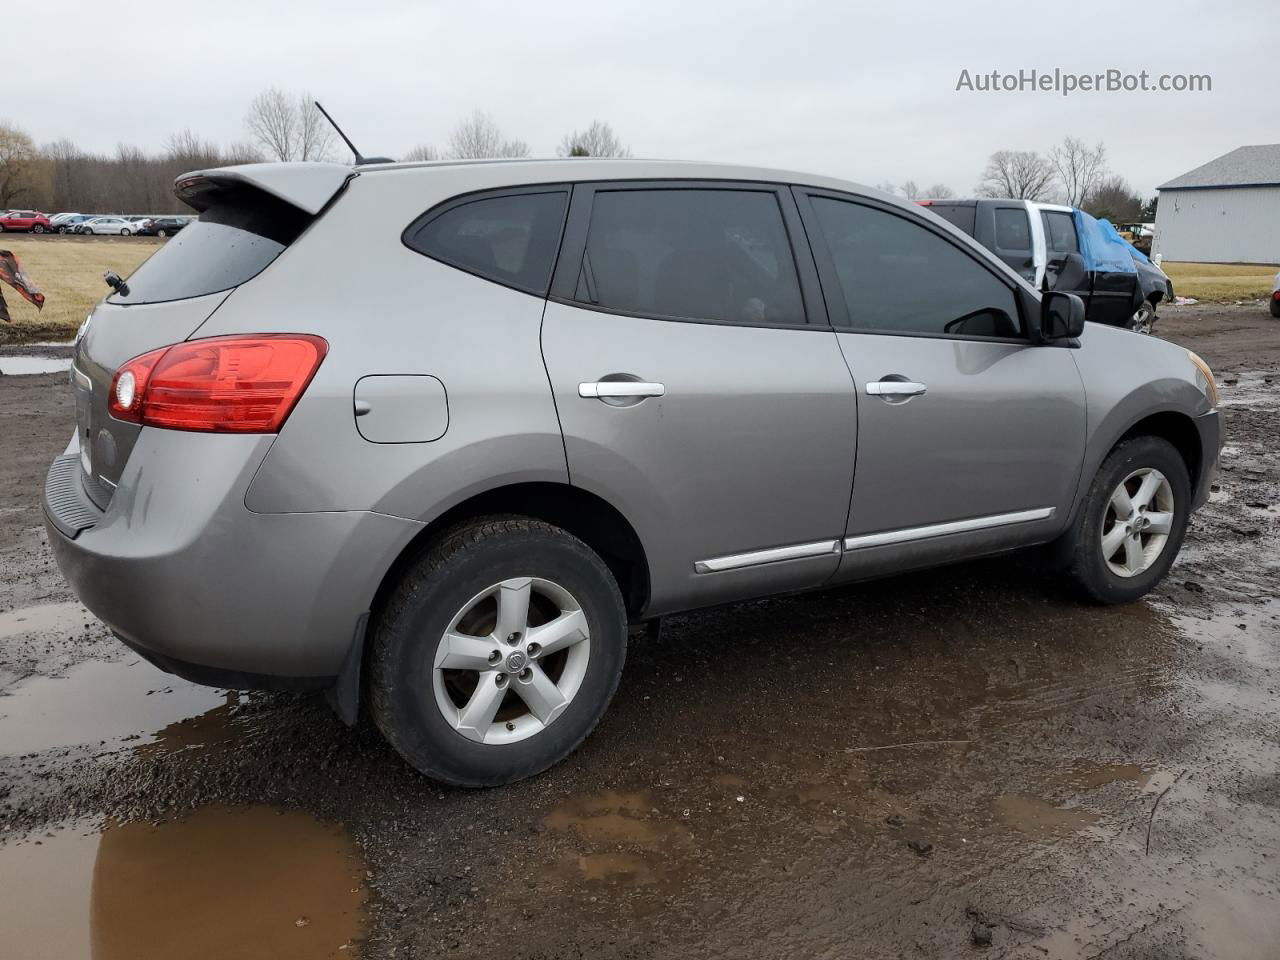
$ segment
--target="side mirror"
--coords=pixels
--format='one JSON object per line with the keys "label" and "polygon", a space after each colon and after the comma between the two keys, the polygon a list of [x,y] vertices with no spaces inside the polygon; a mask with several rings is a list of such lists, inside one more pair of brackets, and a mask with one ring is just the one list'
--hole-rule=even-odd
{"label": "side mirror", "polygon": [[1085,307],[1080,297],[1074,294],[1050,291],[1043,294],[1041,300],[1039,333],[1041,342],[1070,338],[1076,338],[1082,335],[1085,323]]}

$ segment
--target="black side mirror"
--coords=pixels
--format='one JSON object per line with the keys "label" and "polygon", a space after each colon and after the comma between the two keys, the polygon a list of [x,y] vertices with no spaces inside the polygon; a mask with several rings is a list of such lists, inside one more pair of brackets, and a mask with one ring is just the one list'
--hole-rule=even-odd
{"label": "black side mirror", "polygon": [[1083,334],[1085,322],[1085,307],[1080,297],[1074,294],[1050,291],[1042,294],[1039,330],[1041,342],[1072,338],[1077,338]]}

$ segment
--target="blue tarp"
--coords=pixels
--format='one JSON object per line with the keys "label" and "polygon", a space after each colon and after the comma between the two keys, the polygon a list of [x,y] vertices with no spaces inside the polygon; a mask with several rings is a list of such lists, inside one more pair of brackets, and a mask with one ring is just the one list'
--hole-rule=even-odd
{"label": "blue tarp", "polygon": [[1107,221],[1100,221],[1076,208],[1073,213],[1083,259],[1089,271],[1136,274],[1137,270],[1131,252],[1133,248],[1120,237],[1114,227]]}
{"label": "blue tarp", "polygon": [[1135,247],[1128,241],[1123,238],[1109,220],[1103,218],[1098,221],[1100,227],[1112,234],[1118,241],[1126,246],[1133,257],[1147,263],[1151,263],[1149,257],[1140,250]]}

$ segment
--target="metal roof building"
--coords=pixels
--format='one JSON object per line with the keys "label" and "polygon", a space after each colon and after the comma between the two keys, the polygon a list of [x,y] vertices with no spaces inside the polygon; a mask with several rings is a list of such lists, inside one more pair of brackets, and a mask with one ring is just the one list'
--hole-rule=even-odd
{"label": "metal roof building", "polygon": [[1159,194],[1153,251],[1165,260],[1222,263],[1280,263],[1280,144],[1242,146],[1158,187]]}

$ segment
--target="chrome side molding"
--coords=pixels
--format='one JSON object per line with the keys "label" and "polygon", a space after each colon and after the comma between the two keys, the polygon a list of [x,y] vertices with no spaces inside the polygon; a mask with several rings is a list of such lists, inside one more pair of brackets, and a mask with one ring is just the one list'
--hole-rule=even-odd
{"label": "chrome side molding", "polygon": [[923,526],[899,529],[844,538],[843,547],[846,551],[918,540],[958,533],[974,532],[992,528],[1038,520],[1051,519],[1055,514],[1056,508],[1046,507]]}
{"label": "chrome side molding", "polygon": [[987,529],[1039,520],[1051,519],[1056,513],[1056,508],[1046,507],[949,522],[848,537],[843,540],[826,540],[759,550],[701,560],[694,563],[695,572],[700,574],[722,572],[789,560],[815,558],[864,548],[902,543],[959,533],[977,532]]}
{"label": "chrome side molding", "polygon": [[787,560],[813,558],[840,552],[840,540],[825,540],[815,542],[785,546],[707,559],[695,562],[694,567],[696,573],[709,573],[726,571]]}

